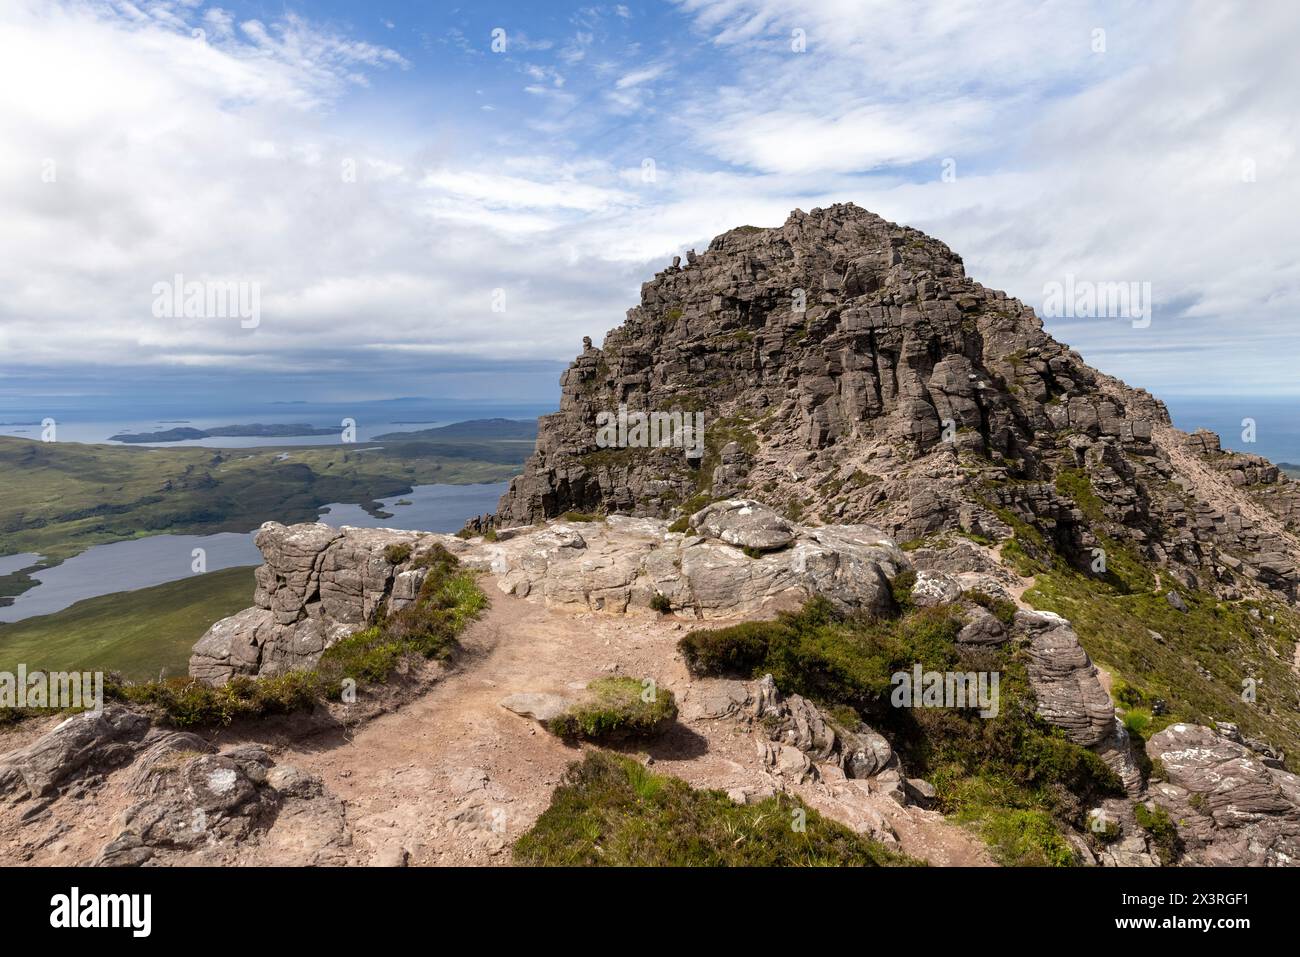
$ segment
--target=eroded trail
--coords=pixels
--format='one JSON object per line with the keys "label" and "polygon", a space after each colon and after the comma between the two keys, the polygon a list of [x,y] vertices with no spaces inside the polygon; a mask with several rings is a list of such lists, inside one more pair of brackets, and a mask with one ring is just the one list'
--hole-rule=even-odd
{"label": "eroded trail", "polygon": [[[679,620],[562,612],[522,599],[494,595],[492,607],[463,637],[465,656],[459,668],[420,698],[363,726],[350,741],[324,749],[288,748],[280,758],[321,776],[327,788],[344,801],[353,843],[348,855],[356,864],[409,862],[416,865],[508,864],[509,846],[544,810],[567,765],[581,756],[530,721],[502,709],[500,699],[518,692],[563,692],[581,689],[592,679],[611,672],[653,679],[676,694],[683,715],[678,727],[645,750],[657,769],[699,786],[725,789],[772,786],[757,756],[754,739],[732,720],[705,718],[691,698],[704,695],[709,681],[692,682],[673,647],[689,625]],[[871,799],[872,807],[896,830],[903,850],[939,864],[985,864],[989,859],[981,841],[932,812],[901,808],[882,795]],[[831,816],[848,817],[819,783],[795,786],[794,791]]]}

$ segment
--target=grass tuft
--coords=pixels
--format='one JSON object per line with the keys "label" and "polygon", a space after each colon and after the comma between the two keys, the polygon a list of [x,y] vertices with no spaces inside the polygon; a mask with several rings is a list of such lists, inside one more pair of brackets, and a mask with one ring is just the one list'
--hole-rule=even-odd
{"label": "grass tuft", "polygon": [[584,740],[609,743],[654,737],[666,730],[677,719],[678,711],[672,691],[658,687],[651,681],[625,676],[615,676],[595,680],[587,686],[587,697],[563,714],[546,722],[548,730],[560,737],[571,740]]}

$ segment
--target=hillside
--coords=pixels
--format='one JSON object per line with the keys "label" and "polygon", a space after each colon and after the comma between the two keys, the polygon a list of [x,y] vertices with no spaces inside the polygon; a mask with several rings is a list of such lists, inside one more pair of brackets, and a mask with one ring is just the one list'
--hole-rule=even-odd
{"label": "hillside", "polygon": [[0,671],[14,672],[20,662],[30,670],[45,669],[116,672],[135,680],[155,678],[160,674],[184,675],[192,646],[214,622],[236,612],[246,604],[253,581],[251,568],[226,569],[148,588],[85,599],[60,612],[28,618],[16,623],[0,623]]}

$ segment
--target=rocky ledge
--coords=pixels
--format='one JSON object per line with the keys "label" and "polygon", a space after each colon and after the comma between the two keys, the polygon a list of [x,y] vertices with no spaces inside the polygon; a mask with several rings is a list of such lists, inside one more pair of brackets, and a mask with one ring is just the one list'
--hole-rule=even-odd
{"label": "rocky ledge", "polygon": [[1158,761],[1166,780],[1152,783],[1151,796],[1177,823],[1183,863],[1211,866],[1295,865],[1300,862],[1300,777],[1272,765],[1276,761],[1246,745],[1231,725],[1221,724],[1217,731],[1199,725],[1175,724],[1153,736],[1146,748],[1153,761]]}
{"label": "rocky ledge", "polygon": [[255,538],[266,562],[257,569],[254,606],[215,624],[196,645],[190,663],[191,675],[218,685],[236,675],[272,674],[315,664],[326,647],[372,622],[380,611],[397,612],[415,600],[426,573],[418,560],[437,544],[453,552],[466,567],[493,572],[502,592],[543,600],[549,605],[618,613],[669,609],[700,619],[755,617],[798,606],[814,595],[824,595],[842,609],[881,612],[892,607],[889,580],[910,566],[904,553],[874,528],[855,525],[808,527],[792,524],[756,502],[734,500],[714,504],[691,517],[699,532],[671,532],[666,521],[613,516],[604,521],[564,522],[501,531],[493,541],[411,531],[267,523]]}

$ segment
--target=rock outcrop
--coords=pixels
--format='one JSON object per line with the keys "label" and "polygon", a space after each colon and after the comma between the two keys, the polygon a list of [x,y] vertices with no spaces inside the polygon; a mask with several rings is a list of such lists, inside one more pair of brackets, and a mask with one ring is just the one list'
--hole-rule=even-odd
{"label": "rock outcrop", "polygon": [[[111,839],[93,844],[99,850],[84,862],[107,867],[171,862],[229,864],[263,848],[272,859],[303,864],[343,863],[341,853],[350,841],[342,804],[324,791],[320,781],[288,764],[277,764],[261,745],[245,745],[221,752],[198,734],[158,726],[145,714],[111,702],[100,711],[86,711],[70,717],[25,746],[0,757],[0,799],[19,808],[23,822],[50,819],[51,807],[60,808],[59,818],[76,820],[78,806],[121,805],[112,822]],[[67,822],[51,827],[46,842],[62,840],[75,832]]]}
{"label": "rock outcrop", "polygon": [[1294,865],[1300,862],[1300,777],[1265,763],[1263,757],[1247,746],[1207,727],[1177,723],[1154,735],[1146,746],[1149,755],[1158,765],[1166,780],[1151,783],[1152,800],[1164,808],[1177,827],[1184,863],[1214,866]]}
{"label": "rock outcrop", "polygon": [[156,731],[146,717],[120,706],[108,705],[101,711],[87,711],[68,718],[50,732],[24,747],[4,755],[0,762],[0,797],[12,800],[46,797],[75,776],[89,770],[113,768],[129,762]]}
{"label": "rock outcrop", "polygon": [[[542,598],[547,604],[618,613],[668,608],[702,619],[755,616],[797,606],[814,595],[824,595],[844,609],[878,612],[891,608],[890,579],[909,566],[905,554],[879,532],[866,526],[797,527],[756,503],[723,502],[703,516],[698,534],[670,532],[666,521],[612,516],[604,522],[563,522],[504,533],[495,542],[408,531],[266,524],[255,538],[266,562],[258,568],[255,606],[215,624],[194,647],[189,673],[217,685],[236,675],[272,674],[314,664],[329,645],[372,622],[380,609],[395,613],[416,599],[425,574],[417,561],[436,544],[449,549],[465,566],[493,572],[505,593]],[[762,542],[763,552],[744,542]]]}

